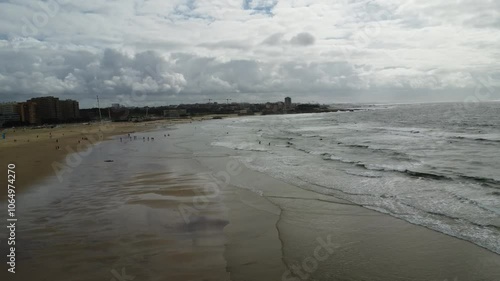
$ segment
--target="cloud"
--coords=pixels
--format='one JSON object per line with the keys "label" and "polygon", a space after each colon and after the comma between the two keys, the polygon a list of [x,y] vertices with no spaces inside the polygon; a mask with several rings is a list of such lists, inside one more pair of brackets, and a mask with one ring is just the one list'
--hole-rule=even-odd
{"label": "cloud", "polygon": [[295,36],[291,38],[290,42],[292,45],[303,46],[307,46],[312,45],[315,43],[315,39],[314,36],[309,33],[305,32],[301,33],[300,33]]}
{"label": "cloud", "polygon": [[245,50],[250,48],[251,47],[251,43],[249,42],[233,40],[226,40],[224,41],[212,42],[202,43],[198,45],[198,46],[210,49],[226,48],[227,49],[240,49]]}
{"label": "cloud", "polygon": [[186,85],[186,81],[183,75],[167,69],[168,62],[161,56],[155,52],[149,51],[138,53],[132,56],[127,55],[116,50],[106,49],[101,53],[96,54],[86,51],[67,51],[63,52],[44,49],[37,50],[29,49],[20,49],[15,52],[11,51],[0,51],[0,60],[11,62],[0,70],[2,77],[0,85],[0,91],[6,95],[17,95],[23,98],[28,98],[33,95],[57,95],[74,97],[102,95],[104,99],[112,99],[119,94],[131,94],[135,92],[140,92],[151,96],[151,98],[178,94]]}
{"label": "cloud", "polygon": [[[472,95],[485,80],[489,89],[497,89],[500,84],[499,50],[500,38],[500,7],[498,1],[448,0],[439,2],[428,0],[345,1],[305,0],[278,1],[274,0],[214,0],[209,2],[198,0],[145,1],[125,0],[119,1],[105,0],[73,1],[51,0],[0,1],[0,101],[25,99],[35,95],[56,95],[78,99],[89,106],[98,93],[105,103],[137,93],[148,93],[139,103],[174,103],[231,97],[235,100],[266,100],[294,93],[308,101],[312,99],[332,100],[349,97],[354,101],[378,101],[383,97],[396,100],[430,100],[435,96],[453,100],[463,100],[464,95]],[[498,98],[498,91],[493,91],[492,98]]]}
{"label": "cloud", "polygon": [[265,39],[262,43],[263,45],[276,46],[290,44],[296,46],[307,46],[312,45],[314,44],[316,40],[312,34],[306,32],[302,32],[294,36],[289,40],[284,39],[285,34],[283,33],[276,33],[271,35]]}
{"label": "cloud", "polygon": [[282,33],[275,33],[266,38],[262,43],[262,44],[269,45],[273,46],[281,44],[283,42],[283,38],[284,34]]}

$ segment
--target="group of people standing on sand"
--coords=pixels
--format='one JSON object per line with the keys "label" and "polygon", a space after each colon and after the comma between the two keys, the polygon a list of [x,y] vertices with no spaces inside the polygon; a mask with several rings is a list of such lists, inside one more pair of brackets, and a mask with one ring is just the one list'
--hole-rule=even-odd
{"label": "group of people standing on sand", "polygon": [[[149,141],[153,141],[156,139],[153,137],[143,137],[143,142]],[[128,137],[129,141],[136,140],[137,140],[137,136],[131,136],[130,132],[128,135]],[[123,137],[120,137],[120,142],[123,142]],[[168,137],[167,136],[167,134],[164,134],[164,137]],[[170,136],[170,134],[168,134],[168,136]]]}

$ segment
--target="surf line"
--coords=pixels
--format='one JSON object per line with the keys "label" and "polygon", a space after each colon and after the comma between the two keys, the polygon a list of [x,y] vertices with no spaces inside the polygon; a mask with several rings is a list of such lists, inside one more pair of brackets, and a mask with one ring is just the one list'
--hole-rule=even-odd
{"label": "surf line", "polygon": [[265,195],[263,196],[268,198],[287,199],[291,199],[306,200],[310,200],[326,202],[342,205],[346,205],[363,207],[363,206],[358,204],[345,202],[338,202],[324,199],[318,198],[307,198],[295,197],[277,196],[269,195]]}

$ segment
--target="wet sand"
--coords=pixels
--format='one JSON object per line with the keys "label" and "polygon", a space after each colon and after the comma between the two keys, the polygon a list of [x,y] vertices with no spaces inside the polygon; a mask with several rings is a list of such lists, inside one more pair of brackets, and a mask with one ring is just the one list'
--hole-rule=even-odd
{"label": "wet sand", "polygon": [[[121,142],[118,137],[103,143],[60,181],[54,176],[19,195],[18,266],[16,276],[7,275],[5,264],[0,274],[2,280],[272,280],[500,280],[500,256],[475,245],[335,198],[306,191],[240,165],[231,158],[239,152],[211,146],[199,124],[184,124],[165,138],[163,131],[139,133],[137,141]],[[5,232],[0,232],[3,236],[0,248],[1,253],[6,253]],[[142,136],[154,137],[155,141],[143,142]],[[7,208],[2,202],[0,209]]]}
{"label": "wet sand", "polygon": [[[189,121],[190,120],[162,120],[140,123],[133,123],[129,122],[121,123],[111,123],[67,124],[60,125],[54,128],[41,128],[37,129],[27,128],[11,128],[0,131],[6,134],[6,139],[0,139],[0,167],[7,169],[7,165],[12,163],[17,165],[16,189],[21,190],[30,186],[38,183],[47,177],[54,176],[56,172],[53,165],[55,163],[61,163],[63,166],[65,158],[68,154],[93,148],[102,141],[116,135],[126,135],[130,133],[152,130],[160,126],[166,126]],[[6,182],[7,178],[4,172],[0,177],[0,181]],[[0,191],[0,198],[5,198],[6,194],[6,190]]]}

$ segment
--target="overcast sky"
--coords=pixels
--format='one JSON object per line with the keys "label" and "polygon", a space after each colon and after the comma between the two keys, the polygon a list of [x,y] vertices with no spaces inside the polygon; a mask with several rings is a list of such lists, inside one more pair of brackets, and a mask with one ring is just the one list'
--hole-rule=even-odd
{"label": "overcast sky", "polygon": [[225,101],[228,97],[234,101],[256,101],[279,100],[290,95],[295,102],[409,102],[483,100],[500,100],[500,0],[339,0],[85,0],[0,0],[0,101],[20,101],[36,96],[51,95],[79,100],[83,107],[94,106],[97,94],[105,105],[113,103],[147,105],[177,104],[187,102]]}

